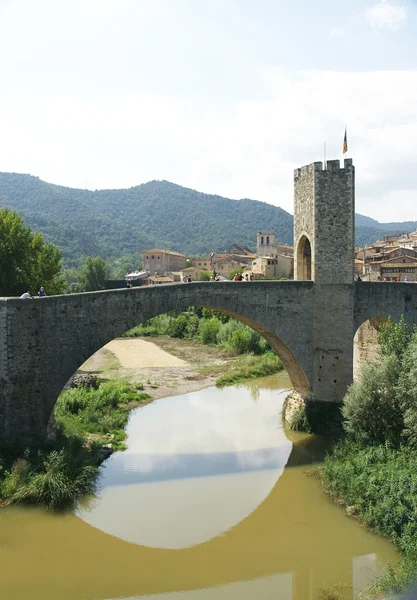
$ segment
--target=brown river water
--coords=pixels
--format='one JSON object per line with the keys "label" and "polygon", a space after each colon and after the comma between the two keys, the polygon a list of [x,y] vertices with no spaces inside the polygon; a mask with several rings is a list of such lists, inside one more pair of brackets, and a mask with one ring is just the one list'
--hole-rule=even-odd
{"label": "brown river water", "polygon": [[133,412],[128,427],[128,451],[113,455],[102,469],[99,492],[74,513],[56,516],[37,509],[8,507],[0,510],[0,600],[104,600],[150,598],[165,600],[317,600],[327,598],[326,590],[337,590],[341,599],[352,599],[391,562],[397,562],[397,552],[389,542],[367,531],[326,498],[311,473],[311,462],[322,455],[324,445],[320,439],[284,431],[280,415],[289,384],[286,375],[276,375],[222,389],[212,388],[159,400]]}

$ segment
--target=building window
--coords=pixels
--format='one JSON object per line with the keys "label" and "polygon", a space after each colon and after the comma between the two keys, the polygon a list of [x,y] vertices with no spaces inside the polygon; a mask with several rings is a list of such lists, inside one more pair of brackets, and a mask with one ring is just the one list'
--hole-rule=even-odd
{"label": "building window", "polygon": [[267,264],[270,265],[271,263],[270,259],[269,261],[268,259]]}
{"label": "building window", "polygon": [[158,255],[157,260],[160,260],[160,257]]}
{"label": "building window", "polygon": [[265,244],[264,243],[264,238],[262,235],[261,240],[261,245]]}
{"label": "building window", "polygon": [[150,257],[146,256],[146,260],[149,260],[149,258]]}
{"label": "building window", "polygon": [[266,244],[269,245],[269,236],[267,236],[266,240]]}
{"label": "building window", "polygon": [[154,256],[153,256],[150,258],[154,259]]}

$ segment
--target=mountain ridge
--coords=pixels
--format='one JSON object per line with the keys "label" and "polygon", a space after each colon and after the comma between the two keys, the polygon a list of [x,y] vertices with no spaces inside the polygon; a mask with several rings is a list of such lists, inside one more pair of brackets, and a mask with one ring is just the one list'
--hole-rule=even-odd
{"label": "mountain ridge", "polygon": [[[255,249],[257,231],[264,229],[274,229],[278,243],[293,244],[293,216],[282,208],[257,200],[247,198],[233,199],[214,194],[207,194],[163,180],[154,180],[124,189],[91,190],[74,188],[48,183],[33,175],[0,172],[0,205],[21,214],[25,222],[61,248],[66,266],[78,266],[87,255],[101,256],[110,263],[124,258],[126,263],[139,264],[141,251],[154,247],[176,250],[184,254],[197,255],[213,251],[224,251],[235,242]],[[369,244],[385,235],[415,230],[417,222],[393,223],[381,223],[372,218],[356,214],[356,243],[360,245]]]}

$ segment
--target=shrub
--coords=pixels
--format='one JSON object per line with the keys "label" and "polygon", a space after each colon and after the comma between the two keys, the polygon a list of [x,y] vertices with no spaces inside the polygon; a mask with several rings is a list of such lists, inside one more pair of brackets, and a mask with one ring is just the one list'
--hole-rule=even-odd
{"label": "shrub", "polygon": [[27,459],[19,459],[15,461],[10,472],[6,476],[1,487],[2,496],[13,502],[23,502],[41,504],[51,509],[60,509],[73,506],[82,496],[95,490],[96,479],[98,474],[97,461],[95,454],[87,450],[80,439],[72,439],[67,446],[58,450],[46,451],[39,451],[37,455],[33,455]]}
{"label": "shrub", "polygon": [[183,313],[172,320],[168,330],[168,335],[175,338],[184,338],[186,335],[188,320],[187,318]]}
{"label": "shrub", "polygon": [[199,330],[200,322],[199,318],[195,315],[191,315],[188,319],[187,324],[185,336],[188,339],[193,339],[198,338],[199,334]]}
{"label": "shrub", "polygon": [[404,422],[404,427],[403,436],[406,442],[417,449],[417,334],[414,333],[411,341],[404,353],[403,357],[402,368],[396,391],[397,397],[403,414]]}
{"label": "shrub", "polygon": [[220,329],[220,321],[214,317],[210,319],[203,319],[200,324],[200,339],[203,344],[215,344],[216,342],[217,336]]}
{"label": "shrub", "polygon": [[346,431],[352,435],[355,439],[365,444],[378,444],[387,442],[396,446],[400,440],[403,427],[403,419],[399,403],[395,393],[400,370],[400,363],[396,356],[392,355],[383,358],[377,362],[365,365],[357,382],[351,385],[345,397],[342,412],[345,421],[344,426]]}
{"label": "shrub", "polygon": [[402,315],[398,324],[394,322],[390,316],[385,323],[382,323],[379,330],[378,339],[380,346],[381,353],[384,355],[389,355],[394,354],[397,358],[401,359],[411,339],[412,333],[410,327],[405,320],[404,316]]}
{"label": "shrub", "polygon": [[260,356],[248,355],[241,357],[234,363],[230,369],[216,380],[216,385],[221,386],[233,384],[237,381],[269,375],[280,371],[283,367],[282,362],[274,353],[270,352]]}

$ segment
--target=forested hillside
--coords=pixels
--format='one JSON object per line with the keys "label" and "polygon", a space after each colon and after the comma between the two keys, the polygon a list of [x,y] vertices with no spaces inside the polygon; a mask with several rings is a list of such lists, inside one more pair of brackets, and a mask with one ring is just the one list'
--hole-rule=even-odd
{"label": "forested hillside", "polygon": [[[93,191],[69,188],[47,183],[34,176],[10,173],[0,173],[0,206],[14,210],[24,217],[25,222],[61,248],[66,266],[78,266],[86,256],[100,256],[110,263],[134,267],[139,264],[141,251],[154,246],[180,251],[185,254],[199,254],[211,251],[223,251],[234,242],[255,248],[257,231],[263,229],[273,229],[280,243],[292,243],[293,217],[281,208],[254,200],[233,200],[214,195],[205,194],[164,181],[153,181],[129,189]],[[416,223],[383,224],[358,214],[359,221],[366,227],[357,226],[357,242],[363,244],[368,244],[388,233],[416,229]]]}

